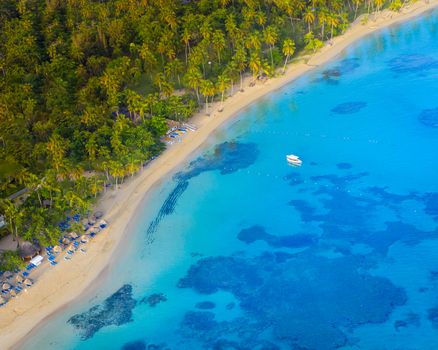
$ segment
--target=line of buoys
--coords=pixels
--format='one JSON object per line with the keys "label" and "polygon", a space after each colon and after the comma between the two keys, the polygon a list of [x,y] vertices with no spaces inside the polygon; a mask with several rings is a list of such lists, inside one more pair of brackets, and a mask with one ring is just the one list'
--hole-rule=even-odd
{"label": "line of buoys", "polygon": [[367,141],[370,143],[382,143],[380,142],[382,141],[367,137],[359,139],[350,137],[351,136],[331,136],[324,134],[301,133],[297,132],[285,131],[259,131],[255,130],[254,133],[261,134],[277,135],[292,136],[316,137],[327,139],[332,139],[350,141]]}

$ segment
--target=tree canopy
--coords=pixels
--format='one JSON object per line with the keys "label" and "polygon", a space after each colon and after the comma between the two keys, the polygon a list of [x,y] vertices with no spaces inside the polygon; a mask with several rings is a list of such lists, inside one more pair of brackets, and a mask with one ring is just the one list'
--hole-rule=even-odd
{"label": "tree canopy", "polygon": [[[382,0],[121,0],[106,1],[86,0],[3,0],[0,4],[0,196],[4,198],[24,186],[30,190],[23,205],[17,208],[7,200],[2,201],[1,212],[5,214],[10,232],[17,236],[47,244],[56,240],[60,234],[58,223],[67,212],[86,212],[93,198],[111,181],[117,186],[125,176],[133,174],[149,159],[164,149],[160,139],[167,130],[166,119],[185,120],[202,104],[207,108],[216,95],[223,101],[226,91],[239,81],[241,89],[243,73],[250,72],[256,79],[262,75],[273,75],[276,67],[285,66],[297,51],[306,49],[313,53],[324,41],[340,33],[361,12],[381,9],[387,3]],[[397,1],[392,8],[399,8]]]}

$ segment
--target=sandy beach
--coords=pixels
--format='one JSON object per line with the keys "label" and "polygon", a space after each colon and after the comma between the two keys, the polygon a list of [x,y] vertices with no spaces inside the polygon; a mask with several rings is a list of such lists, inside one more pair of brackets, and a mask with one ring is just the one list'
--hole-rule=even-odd
{"label": "sandy beach", "polygon": [[96,209],[104,212],[110,226],[87,244],[87,253],[76,253],[70,261],[62,261],[55,267],[46,263],[37,269],[38,277],[34,286],[23,292],[16,298],[0,309],[0,349],[19,349],[24,339],[32,335],[36,328],[49,320],[51,315],[61,310],[85,292],[90,292],[90,285],[96,286],[101,278],[105,278],[105,272],[114,254],[120,254],[121,241],[129,235],[127,227],[150,189],[188,158],[194,152],[198,149],[219,126],[237,114],[240,110],[268,93],[289,83],[303,74],[334,58],[348,46],[368,34],[395,23],[401,22],[424,13],[438,5],[438,0],[432,0],[428,2],[419,1],[409,5],[397,13],[386,10],[371,16],[369,21],[363,25],[359,19],[342,35],[333,39],[332,43],[327,45],[313,56],[300,59],[289,65],[285,74],[269,80],[257,82],[254,86],[250,86],[251,77],[244,79],[244,92],[237,92],[225,101],[222,112],[219,111],[220,103],[213,104],[210,109],[210,116],[206,116],[204,109],[191,119],[191,123],[199,126],[197,131],[187,133],[181,142],[170,147],[136,176],[127,180],[118,191],[108,190],[100,199]]}

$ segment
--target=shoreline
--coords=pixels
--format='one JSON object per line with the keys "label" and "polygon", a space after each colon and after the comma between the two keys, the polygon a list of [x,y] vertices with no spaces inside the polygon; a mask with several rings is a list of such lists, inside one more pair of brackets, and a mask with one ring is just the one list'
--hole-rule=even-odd
{"label": "shoreline", "polygon": [[144,202],[147,201],[150,190],[163,180],[206,142],[211,134],[221,125],[235,116],[243,109],[260,98],[292,82],[304,74],[337,57],[345,48],[368,35],[391,25],[402,22],[422,14],[438,5],[438,0],[432,0],[428,3],[421,1],[410,4],[397,13],[386,10],[382,11],[364,25],[357,19],[344,34],[333,39],[331,45],[326,45],[305,63],[301,61],[288,65],[286,74],[249,87],[250,77],[245,79],[244,92],[236,92],[224,102],[223,112],[219,112],[220,102],[214,103],[210,108],[210,118],[201,109],[190,121],[198,126],[197,132],[188,132],[181,142],[170,147],[133,178],[126,181],[118,191],[109,190],[99,199],[97,210],[105,211],[105,218],[109,223],[108,228],[88,243],[86,254],[77,254],[69,261],[64,261],[55,267],[45,266],[34,286],[0,309],[0,343],[3,349],[20,348],[27,339],[50,320],[56,313],[61,311],[80,297],[92,293],[107,273],[112,264],[110,259],[123,251],[123,241],[127,236],[131,222]]}

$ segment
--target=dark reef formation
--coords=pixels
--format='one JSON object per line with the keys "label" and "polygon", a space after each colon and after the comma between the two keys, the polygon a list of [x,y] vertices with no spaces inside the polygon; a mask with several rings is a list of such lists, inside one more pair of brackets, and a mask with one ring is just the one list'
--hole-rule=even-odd
{"label": "dark reef formation", "polygon": [[390,69],[396,73],[416,73],[435,68],[438,68],[438,61],[432,57],[427,55],[417,54],[404,54],[396,57],[390,60],[389,63]]}
{"label": "dark reef formation", "polygon": [[432,308],[428,310],[428,318],[429,320],[432,324],[434,328],[438,328],[438,306],[433,308]]}
{"label": "dark reef formation", "polygon": [[[186,313],[181,326],[183,333],[199,339],[209,348],[221,338],[238,334],[242,345],[251,340],[263,341],[262,332],[270,327],[276,339],[291,346],[306,349],[334,349],[347,343],[347,338],[343,330],[367,323],[384,323],[395,306],[404,304],[406,297],[403,290],[394,286],[387,279],[369,275],[361,271],[362,258],[352,256],[335,259],[322,258],[306,252],[294,255],[280,263],[274,254],[267,252],[260,256],[248,258],[236,257],[214,257],[202,259],[190,268],[187,274],[179,283],[179,288],[191,288],[202,294],[212,294],[220,290],[231,292],[239,300],[240,306],[250,317],[239,320],[217,322],[213,312],[205,311],[190,311]],[[317,290],[318,298],[313,297]],[[313,336],[316,329],[318,337]]]}
{"label": "dark reef formation", "polygon": [[154,307],[159,303],[167,301],[167,297],[164,294],[160,293],[155,293],[143,298],[141,301],[141,303],[147,303],[149,306]]}
{"label": "dark reef formation", "polygon": [[136,305],[136,301],[132,297],[132,285],[126,284],[108,298],[100,305],[95,306],[83,313],[72,316],[68,321],[79,333],[84,341],[85,340],[90,338],[98,331],[102,328],[113,325],[119,326],[129,322],[132,320],[132,310]]}
{"label": "dark reef formation", "polygon": [[336,167],[339,169],[343,170],[347,169],[351,169],[352,167],[353,166],[349,163],[344,162],[336,164]]}
{"label": "dark reef formation", "polygon": [[281,247],[296,248],[309,246],[315,243],[315,239],[313,235],[306,234],[300,233],[292,235],[281,236],[277,236],[267,233],[263,227],[257,225],[241,230],[238,235],[238,239],[248,244],[252,243],[256,241],[260,240],[264,241],[271,246],[277,248]]}
{"label": "dark reef formation", "polygon": [[331,109],[331,112],[344,115],[347,114],[353,114],[358,112],[367,106],[367,103],[362,101],[352,101],[354,102],[350,102],[342,103],[338,105]]}
{"label": "dark reef formation", "polygon": [[167,345],[148,344],[144,341],[142,340],[139,340],[135,341],[129,342],[122,346],[121,350],[169,350],[171,349],[165,346]]}
{"label": "dark reef formation", "polygon": [[418,117],[418,120],[424,125],[428,127],[434,128],[438,128],[438,108],[433,108],[435,109],[426,109],[422,111]]}
{"label": "dark reef formation", "polygon": [[322,77],[316,81],[324,81],[330,84],[339,84],[339,78],[342,76],[352,72],[357,69],[361,65],[359,63],[359,59],[355,58],[345,59],[340,61],[337,65],[322,72]]}
{"label": "dark reef formation", "polygon": [[195,306],[196,308],[204,310],[214,309],[216,304],[210,301],[203,301],[198,303]]}

